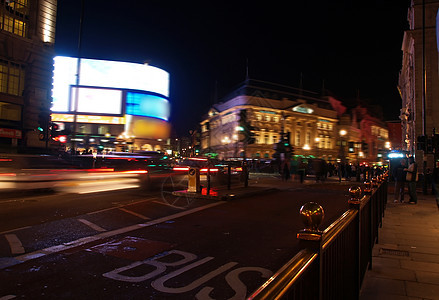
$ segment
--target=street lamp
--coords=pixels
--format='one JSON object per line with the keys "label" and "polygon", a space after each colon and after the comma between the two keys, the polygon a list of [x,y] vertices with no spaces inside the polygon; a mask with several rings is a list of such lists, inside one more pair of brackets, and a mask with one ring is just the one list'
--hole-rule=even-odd
{"label": "street lamp", "polygon": [[340,158],[343,163],[344,163],[345,159],[344,148],[343,141],[344,143],[344,137],[347,133],[347,131],[343,129],[342,128],[339,132],[340,138]]}

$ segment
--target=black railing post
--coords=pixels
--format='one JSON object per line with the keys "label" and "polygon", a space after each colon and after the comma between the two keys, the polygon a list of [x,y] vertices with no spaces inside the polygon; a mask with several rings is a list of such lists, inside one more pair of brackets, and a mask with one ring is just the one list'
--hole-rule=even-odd
{"label": "black railing post", "polygon": [[351,186],[349,190],[350,199],[348,201],[349,209],[358,211],[357,216],[354,221],[356,234],[355,235],[353,244],[357,249],[352,249],[355,253],[356,257],[355,260],[356,264],[353,267],[355,268],[354,273],[357,277],[355,281],[355,286],[352,287],[358,300],[361,286],[361,277],[362,279],[361,271],[362,255],[363,253],[361,245],[362,239],[362,222],[361,203],[363,198],[361,186]]}
{"label": "black railing post", "polygon": [[322,207],[316,203],[312,202],[308,202],[301,207],[300,211],[301,219],[305,227],[297,233],[297,239],[299,239],[299,247],[302,249],[309,249],[318,253],[317,265],[318,274],[314,274],[316,282],[318,279],[318,288],[307,292],[311,292],[308,299],[323,299],[322,276],[322,257],[321,253],[322,241],[322,232],[318,228],[324,218],[324,211]]}

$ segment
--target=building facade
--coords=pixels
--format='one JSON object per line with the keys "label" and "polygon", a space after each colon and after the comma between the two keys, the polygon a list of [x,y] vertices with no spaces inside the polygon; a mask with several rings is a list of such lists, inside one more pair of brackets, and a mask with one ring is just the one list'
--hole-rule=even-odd
{"label": "building facade", "polygon": [[[328,101],[322,98],[318,94],[254,80],[248,80],[236,90],[210,109],[207,115],[201,123],[201,146],[202,152],[217,153],[220,159],[241,158],[245,156],[249,158],[271,159],[275,151],[276,144],[280,141],[282,134],[288,135],[296,155],[311,156],[318,156],[330,161],[337,159],[339,154],[337,143],[339,139],[337,113]],[[241,141],[242,137],[239,128],[239,114],[244,108],[247,112],[247,117],[253,128],[255,143],[247,145]]]}
{"label": "building facade", "polygon": [[402,46],[403,55],[402,66],[399,76],[399,82],[398,87],[402,100],[402,107],[400,115],[402,131],[402,146],[404,150],[415,156],[419,166],[423,166],[424,162],[429,168],[433,168],[433,156],[417,149],[417,137],[423,135],[431,136],[433,129],[439,130],[439,103],[437,100],[439,96],[439,67],[438,63],[439,35],[439,18],[438,14],[439,10],[439,0],[413,0],[408,11],[408,17],[409,29],[405,31]]}
{"label": "building facade", "polygon": [[[346,163],[379,162],[386,160],[386,153],[390,149],[389,134],[386,124],[377,118],[371,116],[367,108],[358,106],[348,111],[342,102],[332,97],[321,97],[316,93],[300,91],[296,89],[258,81],[251,80],[246,82],[222,101],[211,108],[201,124],[201,148],[204,153],[216,153],[220,159],[246,158],[259,159],[272,159],[277,147],[283,136],[289,136],[289,143],[294,149],[294,154],[300,157],[314,157],[321,158],[329,162],[341,161]],[[241,110],[246,110],[248,119],[252,125],[255,142],[249,145],[243,142],[243,138],[240,129],[240,114]]]}
{"label": "building facade", "polygon": [[40,119],[45,118],[48,122],[50,115],[52,78],[57,2],[56,0],[17,0],[13,1],[0,1],[0,126],[0,151],[7,152],[27,151],[33,148],[44,148],[48,145],[39,139],[38,127]]}

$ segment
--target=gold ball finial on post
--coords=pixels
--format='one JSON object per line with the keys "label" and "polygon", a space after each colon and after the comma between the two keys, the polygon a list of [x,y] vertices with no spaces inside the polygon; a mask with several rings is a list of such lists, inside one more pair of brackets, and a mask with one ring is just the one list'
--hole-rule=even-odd
{"label": "gold ball finial on post", "polygon": [[297,236],[298,239],[309,240],[320,240],[321,236],[321,232],[318,228],[324,218],[324,211],[322,207],[318,204],[314,202],[308,202],[301,207],[300,212],[301,219],[305,227],[305,228],[298,233]]}
{"label": "gold ball finial on post", "polygon": [[349,192],[350,198],[348,201],[349,204],[357,204],[361,203],[362,194],[362,190],[360,186],[354,185],[349,188]]}

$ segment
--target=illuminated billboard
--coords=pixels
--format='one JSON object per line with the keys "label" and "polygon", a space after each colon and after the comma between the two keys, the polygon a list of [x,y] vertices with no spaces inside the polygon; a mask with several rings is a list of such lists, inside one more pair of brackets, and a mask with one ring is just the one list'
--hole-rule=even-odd
{"label": "illuminated billboard", "polygon": [[[85,115],[77,115],[77,122],[80,123],[106,124],[122,124],[122,125],[126,123],[125,118],[126,117],[108,116]],[[51,116],[51,120],[54,122],[74,122],[74,115],[72,114],[64,114],[52,113]]]}
{"label": "illuminated billboard", "polygon": [[[94,88],[86,87],[72,87],[71,92],[70,111],[75,111],[79,113],[86,113],[91,114],[96,113],[103,114],[122,115],[123,111],[122,98],[122,91],[117,89]],[[78,92],[78,95],[75,94]]]}
{"label": "illuminated billboard", "polygon": [[167,121],[169,117],[170,113],[170,108],[168,100],[158,96],[154,95],[132,92],[127,92],[126,97],[126,114],[130,115],[150,117],[161,119]]}
{"label": "illuminated billboard", "polygon": [[[73,85],[93,87],[98,87],[125,90],[135,90],[162,95],[166,98],[169,96],[169,74],[164,70],[144,64],[133,63],[114,61],[99,60],[82,58],[80,61],[79,85],[76,81],[78,58],[59,56],[54,57],[54,67],[53,88],[52,92],[53,100],[52,112],[67,112],[72,111],[70,96],[70,89]],[[98,110],[90,113],[103,113]]]}

